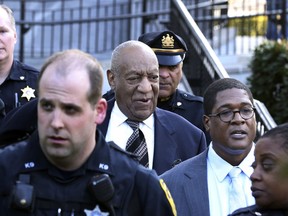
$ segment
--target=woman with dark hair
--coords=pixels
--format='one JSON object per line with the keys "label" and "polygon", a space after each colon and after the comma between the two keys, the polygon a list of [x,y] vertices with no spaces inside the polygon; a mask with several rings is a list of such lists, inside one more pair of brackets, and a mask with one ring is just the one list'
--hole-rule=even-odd
{"label": "woman with dark hair", "polygon": [[256,215],[283,216],[288,215],[288,123],[278,126],[268,131],[257,141],[255,149],[255,160],[252,166],[254,170],[251,176],[252,185],[251,189],[257,205],[255,205],[239,209],[232,213],[231,216],[244,216]]}

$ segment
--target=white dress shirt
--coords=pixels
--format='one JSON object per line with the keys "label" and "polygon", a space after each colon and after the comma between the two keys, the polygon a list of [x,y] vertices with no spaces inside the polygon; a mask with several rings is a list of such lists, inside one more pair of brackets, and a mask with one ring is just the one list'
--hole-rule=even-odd
{"label": "white dress shirt", "polygon": [[[119,108],[119,107],[116,101],[115,102],[114,107],[113,107],[105,139],[107,140],[105,141],[113,141],[120,147],[125,150],[127,141],[133,132],[133,130],[125,121],[127,120],[127,116],[124,115]],[[140,129],[143,133],[144,134],[148,150],[149,163],[149,167],[151,170],[153,165],[154,147],[154,116],[152,113],[152,115],[141,123],[140,123],[139,127]]]}
{"label": "white dress shirt", "polygon": [[[224,160],[218,155],[216,153],[213,148],[213,143],[211,142],[208,152],[207,163],[207,169],[209,201],[210,216],[226,216],[231,213],[229,210],[229,190],[230,178],[228,174],[233,167],[233,166]],[[240,175],[243,187],[242,189],[245,191],[246,206],[255,204],[255,200],[252,194],[250,189],[251,185],[250,175],[252,174],[253,170],[251,166],[255,159],[254,154],[255,145],[253,144],[252,148],[247,156],[241,163],[238,167],[240,167],[242,171]],[[246,207],[244,206],[238,206],[241,207]]]}

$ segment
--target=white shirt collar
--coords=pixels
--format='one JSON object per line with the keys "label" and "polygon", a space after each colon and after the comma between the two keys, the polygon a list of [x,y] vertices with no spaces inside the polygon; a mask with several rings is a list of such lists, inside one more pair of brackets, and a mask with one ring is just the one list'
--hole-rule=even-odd
{"label": "white shirt collar", "polygon": [[[233,167],[232,165],[227,162],[218,155],[213,148],[213,142],[211,142],[209,146],[208,155],[208,162],[210,161],[211,168],[213,169],[216,176],[219,182],[222,182]],[[238,167],[240,167],[245,174],[246,174],[249,178],[253,171],[253,170],[252,166],[251,166],[254,161],[254,151],[255,147],[254,142],[250,151],[243,161],[240,163]]]}
{"label": "white shirt collar", "polygon": [[[125,123],[125,122],[128,118],[120,109],[117,103],[117,101],[115,101],[114,106],[112,111],[114,119],[113,117],[114,124],[113,122],[113,124],[117,126],[121,125],[121,124]],[[149,129],[153,129],[154,127],[154,114],[152,113],[151,115],[140,124],[140,129],[143,127],[142,123],[146,125]]]}

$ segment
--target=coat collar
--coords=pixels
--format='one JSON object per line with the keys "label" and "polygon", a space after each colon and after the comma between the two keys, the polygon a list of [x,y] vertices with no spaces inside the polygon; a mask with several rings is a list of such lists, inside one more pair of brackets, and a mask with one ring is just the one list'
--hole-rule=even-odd
{"label": "coat collar", "polygon": [[[111,157],[109,147],[104,138],[102,134],[97,129],[96,138],[97,136],[96,142],[96,146],[86,162],[82,166],[82,167],[78,169],[83,171],[88,170],[94,171],[100,173],[105,173],[111,175],[114,173],[113,169],[111,165]],[[23,160],[23,164],[20,172],[32,172],[42,170],[58,169],[50,163],[46,158],[40,146],[39,142],[38,131],[35,131],[32,136],[26,148]],[[85,167],[85,169],[82,168]]]}

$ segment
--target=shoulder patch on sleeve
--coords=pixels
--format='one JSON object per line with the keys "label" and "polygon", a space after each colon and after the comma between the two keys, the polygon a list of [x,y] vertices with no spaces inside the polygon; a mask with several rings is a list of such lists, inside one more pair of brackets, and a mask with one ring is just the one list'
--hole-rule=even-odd
{"label": "shoulder patch on sleeve", "polygon": [[174,216],[177,216],[177,213],[175,204],[170,192],[168,188],[163,179],[160,179],[159,181],[162,189],[165,193],[167,199],[170,205]]}

